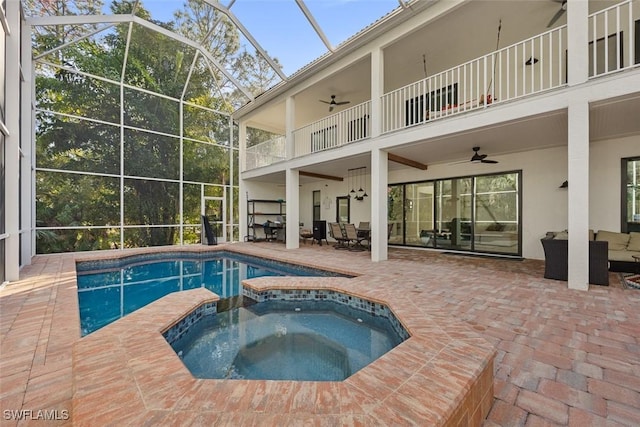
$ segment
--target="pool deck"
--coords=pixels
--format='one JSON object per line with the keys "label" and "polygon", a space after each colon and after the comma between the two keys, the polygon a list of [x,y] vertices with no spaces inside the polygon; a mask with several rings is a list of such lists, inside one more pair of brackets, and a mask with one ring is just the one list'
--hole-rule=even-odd
{"label": "pool deck", "polygon": [[[368,253],[339,251],[327,246],[303,245],[297,250],[287,250],[279,243],[246,243],[234,245],[244,252],[360,274],[354,285],[386,298],[396,295],[402,306],[412,308],[411,316],[454,319],[497,351],[494,365],[493,402],[484,426],[639,426],[640,422],[640,291],[621,288],[617,274],[610,274],[610,287],[591,286],[588,292],[567,289],[566,282],[543,279],[543,262],[534,260],[519,261],[450,255],[428,251],[390,249],[388,262],[370,263]],[[279,387],[261,388],[226,381],[223,392],[230,396],[225,405],[249,405],[258,398],[263,403],[250,411],[235,411],[235,416],[219,419],[215,411],[179,411],[176,399],[157,400],[168,408],[151,413],[131,399],[127,400],[131,380],[101,369],[101,352],[93,353],[80,341],[75,274],[75,259],[97,258],[95,252],[34,257],[33,264],[23,269],[20,280],[0,289],[0,391],[1,425],[55,425],[86,424],[85,411],[100,410],[101,420],[124,420],[113,425],[280,425],[284,424],[337,425],[412,425],[411,421],[402,417],[404,408],[381,404],[368,414],[366,400],[340,395],[334,406],[339,413],[308,418],[309,409],[299,408],[283,397],[297,394]],[[89,391],[75,388],[81,378],[121,384],[120,396],[95,393],[95,406],[86,399],[81,409],[78,398]],[[147,362],[128,367],[141,373],[155,361],[156,349],[140,344],[148,354]],[[400,377],[406,367],[397,362],[379,376],[391,382],[395,369]],[[190,396],[194,400],[210,401],[212,391],[201,387]],[[114,340],[111,347],[114,354],[122,351],[125,346]],[[99,252],[98,257],[121,256],[121,251]],[[168,375],[178,369],[173,362],[166,361]],[[289,405],[279,413],[269,412],[276,405]],[[337,399],[334,388],[320,394]],[[154,377],[150,378],[139,387],[153,387]],[[59,419],[45,422],[33,418],[47,416]],[[298,403],[304,406],[304,395],[298,395]],[[18,422],[18,414],[32,419]],[[152,319],[151,324],[162,323],[162,319]]]}

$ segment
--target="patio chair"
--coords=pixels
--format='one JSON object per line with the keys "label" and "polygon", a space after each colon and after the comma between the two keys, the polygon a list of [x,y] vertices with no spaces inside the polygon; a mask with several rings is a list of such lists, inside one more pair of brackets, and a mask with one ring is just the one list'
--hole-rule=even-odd
{"label": "patio chair", "polygon": [[367,222],[360,222],[357,228],[358,237],[360,238],[361,242],[367,241],[367,247],[370,247],[371,242],[370,241],[370,236],[371,232],[370,228],[370,224],[367,220]]}
{"label": "patio chair", "polygon": [[344,235],[340,226],[338,223],[329,223],[330,227],[329,232],[331,237],[338,242],[334,246],[335,249],[348,249],[348,239]]}
{"label": "patio chair", "polygon": [[362,251],[367,249],[362,245],[363,238],[359,237],[356,228],[354,224],[344,224],[345,236],[347,239],[347,244],[351,243],[348,250],[357,251]]}

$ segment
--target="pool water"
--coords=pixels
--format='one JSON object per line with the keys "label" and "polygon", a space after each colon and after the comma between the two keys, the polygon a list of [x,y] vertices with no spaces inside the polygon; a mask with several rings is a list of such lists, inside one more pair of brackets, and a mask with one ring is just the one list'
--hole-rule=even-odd
{"label": "pool water", "polygon": [[311,268],[228,252],[221,251],[214,254],[170,253],[135,256],[117,260],[78,262],[76,266],[81,329],[82,337],[172,292],[204,287],[219,295],[221,299],[221,307],[225,307],[225,300],[232,300],[242,294],[241,281],[247,279],[268,276],[340,276],[340,274]]}
{"label": "pool water", "polygon": [[240,307],[218,314],[204,316],[189,328],[188,332],[171,344],[176,352],[193,375],[198,378],[276,380],[335,381],[344,380],[402,342],[402,338],[394,331],[387,319],[331,301],[267,301],[247,307]]}

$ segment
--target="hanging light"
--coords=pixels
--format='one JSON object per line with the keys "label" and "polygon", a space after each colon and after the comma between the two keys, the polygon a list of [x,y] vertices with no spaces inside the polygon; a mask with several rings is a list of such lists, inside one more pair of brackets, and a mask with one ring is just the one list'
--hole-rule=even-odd
{"label": "hanging light", "polygon": [[348,171],[349,181],[351,184],[351,188],[352,186],[350,193],[351,194],[355,196],[355,189],[354,189],[353,169],[349,169]]}
{"label": "hanging light", "polygon": [[366,167],[364,167],[363,176],[363,181],[365,185],[364,186],[364,193],[362,197],[368,197],[368,194],[366,192]]}

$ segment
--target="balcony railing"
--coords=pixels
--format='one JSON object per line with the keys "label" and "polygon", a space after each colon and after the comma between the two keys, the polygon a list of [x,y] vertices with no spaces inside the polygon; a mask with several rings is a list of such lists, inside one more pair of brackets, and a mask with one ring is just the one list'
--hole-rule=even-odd
{"label": "balcony railing", "polygon": [[635,57],[638,46],[634,46],[634,36],[640,29],[640,24],[636,24],[633,12],[633,6],[640,7],[639,0],[628,0],[594,13],[589,16],[589,65],[589,77],[591,78],[633,67],[640,63],[640,58]]}
{"label": "balcony railing", "polygon": [[385,133],[468,111],[483,108],[494,103],[503,102],[561,86],[566,83],[566,25],[565,25],[488,54],[383,95],[382,100],[382,132]]}
{"label": "balcony railing", "polygon": [[247,148],[246,155],[245,170],[249,170],[264,166],[267,166],[282,161],[286,160],[286,141],[284,136],[280,136]]}
{"label": "balcony railing", "polygon": [[[381,132],[386,133],[497,104],[565,86],[567,82],[567,26],[564,25],[498,50],[419,81],[410,84],[385,94],[381,98]],[[636,34],[640,29],[637,16],[640,5],[640,0],[627,0],[589,15],[589,78],[605,75],[640,65],[640,58],[636,53]],[[370,104],[368,101],[293,131],[295,157],[339,147],[369,137],[371,129]],[[247,150],[247,169],[274,163],[285,159],[284,138],[260,144]]]}
{"label": "balcony railing", "polygon": [[370,133],[370,100],[355,106],[298,129],[293,132],[295,144],[294,155],[296,157],[329,149],[334,148],[369,137]]}

